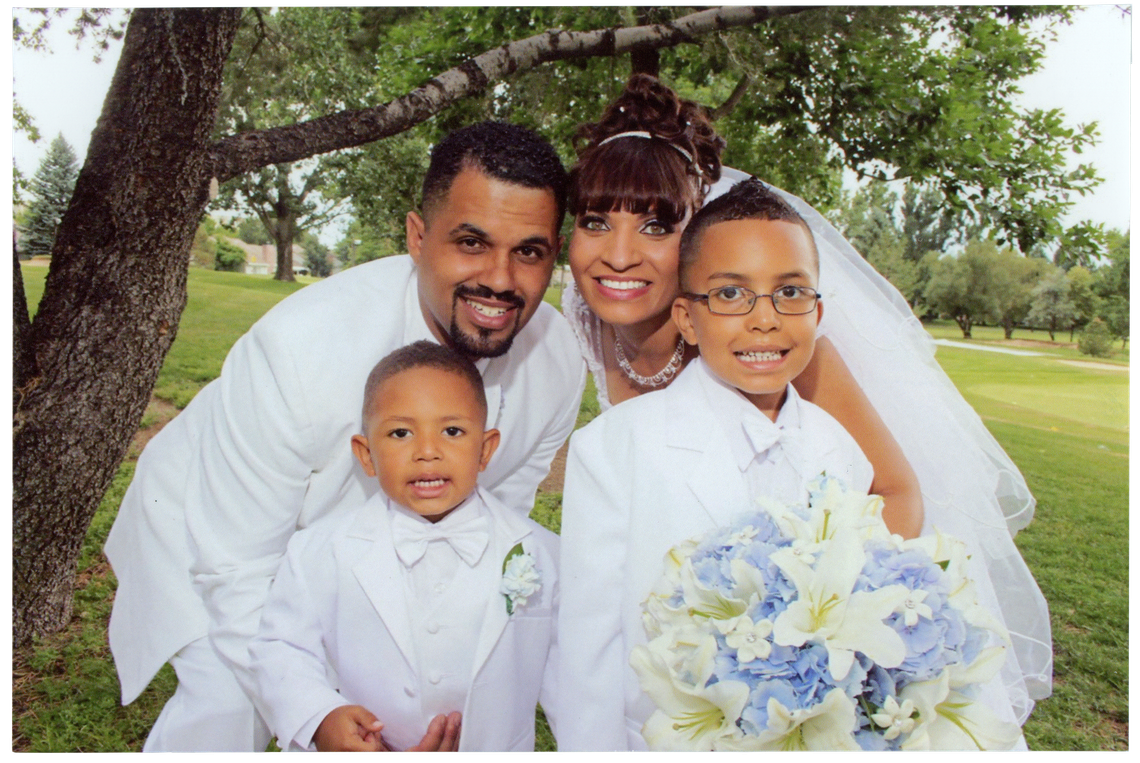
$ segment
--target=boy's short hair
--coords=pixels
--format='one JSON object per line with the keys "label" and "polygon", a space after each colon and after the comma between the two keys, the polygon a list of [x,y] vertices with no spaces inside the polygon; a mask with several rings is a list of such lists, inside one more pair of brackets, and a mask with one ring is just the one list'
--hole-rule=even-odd
{"label": "boy's short hair", "polygon": [[818,275],[819,263],[818,250],[810,227],[800,214],[787,202],[774,191],[756,178],[752,177],[733,186],[729,191],[706,204],[693,217],[681,236],[679,259],[679,281],[684,284],[687,270],[695,260],[698,253],[700,236],[710,227],[718,223],[742,220],[756,220],[785,221],[801,225],[807,231],[812,248],[813,263]]}
{"label": "boy's short hair", "polygon": [[426,340],[419,340],[389,353],[376,364],[370,373],[365,385],[362,412],[362,431],[367,434],[368,421],[374,412],[376,392],[383,383],[397,374],[417,368],[432,368],[458,375],[468,382],[485,419],[487,408],[483,379],[472,361],[448,347]]}
{"label": "boy's short hair", "polygon": [[533,130],[509,123],[488,121],[468,126],[451,132],[433,148],[429,165],[422,184],[422,215],[428,220],[436,205],[444,199],[458,174],[466,168],[476,169],[492,178],[533,189],[548,189],[555,195],[558,211],[556,229],[560,228],[565,213],[568,175],[552,145]]}

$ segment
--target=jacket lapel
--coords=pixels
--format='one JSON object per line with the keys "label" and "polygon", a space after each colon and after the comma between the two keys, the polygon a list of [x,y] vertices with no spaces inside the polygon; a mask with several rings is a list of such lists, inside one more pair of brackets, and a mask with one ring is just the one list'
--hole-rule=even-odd
{"label": "jacket lapel", "polygon": [[398,559],[394,550],[387,513],[386,498],[380,493],[369,500],[378,504],[375,511],[362,512],[363,520],[357,529],[349,533],[347,542],[369,544],[351,570],[354,576],[409,665],[416,665],[416,659],[412,641],[410,621],[404,595],[404,582]]}
{"label": "jacket lapel", "polygon": [[498,592],[504,558],[516,544],[523,542],[530,533],[530,528],[507,510],[498,510],[490,505],[496,500],[480,490],[492,518],[495,530],[487,549],[477,566],[480,589],[491,591],[486,612],[480,632],[474,655],[472,678],[477,676],[496,645],[509,621],[505,597]]}
{"label": "jacket lapel", "polygon": [[667,447],[678,452],[676,459],[687,487],[715,526],[720,526],[748,508],[748,495],[744,477],[736,465],[728,440],[723,431],[724,422],[718,420],[709,404],[697,374],[708,373],[702,368],[692,368],[690,372],[682,374],[666,391],[676,402],[669,407],[673,414],[669,423],[666,441]]}

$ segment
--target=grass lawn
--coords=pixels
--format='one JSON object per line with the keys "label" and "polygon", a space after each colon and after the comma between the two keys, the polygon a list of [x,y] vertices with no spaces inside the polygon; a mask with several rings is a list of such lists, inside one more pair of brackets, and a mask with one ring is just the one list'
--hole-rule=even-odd
{"label": "grass lawn", "polygon": [[[1016,540],[1050,604],[1056,665],[1054,695],[1039,704],[1024,729],[1031,748],[1055,750],[1126,750],[1128,746],[1128,373],[1057,362],[1081,358],[1073,348],[1044,346],[1051,357],[1020,357],[941,346],[936,357],[1023,472],[1039,503],[1034,521]],[[105,636],[115,582],[100,550],[135,467],[126,461],[91,524],[81,560],[73,621],[69,629],[15,655],[13,683],[13,745],[17,751],[122,751],[139,749],[152,721],[175,686],[172,671],[165,667],[141,699],[125,708],[118,705],[118,687]],[[191,269],[188,304],[177,339],[165,363],[155,394],[180,408],[219,370],[225,352],[259,315],[302,284],[280,284],[271,279]],[[555,530],[560,524],[561,494],[540,493],[533,516]],[[41,295],[46,268],[23,268],[31,305]],[[976,329],[975,343],[1003,344],[1000,329]],[[597,415],[597,403],[591,382],[578,423]],[[953,323],[933,326],[936,337],[961,340],[961,333]],[[542,722],[539,749],[552,749],[553,742]],[[545,298],[557,306],[562,292],[551,288]],[[1021,330],[1013,338],[1028,338]]]}

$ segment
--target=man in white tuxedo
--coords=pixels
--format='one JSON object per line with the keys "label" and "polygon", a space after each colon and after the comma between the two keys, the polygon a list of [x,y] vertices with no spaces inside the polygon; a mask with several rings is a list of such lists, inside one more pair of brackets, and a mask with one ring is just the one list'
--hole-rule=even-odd
{"label": "man in white tuxedo", "polygon": [[135,700],[164,662],[172,662],[180,682],[147,740],[146,750],[263,750],[271,737],[249,699],[248,640],[255,634],[268,587],[292,532],[347,505],[357,505],[376,490],[375,482],[363,479],[344,443],[359,430],[359,389],[374,363],[393,349],[423,338],[448,345],[474,359],[487,387],[488,426],[502,430],[504,443],[479,479],[484,489],[510,507],[529,507],[553,457],[574,426],[586,372],[568,324],[542,297],[559,250],[566,174],[551,146],[533,132],[512,125],[485,123],[456,131],[435,147],[424,183],[422,214],[407,214],[408,256],[391,257],[358,266],[299,291],[270,310],[232,348],[219,375],[146,447],[105,548],[120,583],[108,632],[126,703]]}

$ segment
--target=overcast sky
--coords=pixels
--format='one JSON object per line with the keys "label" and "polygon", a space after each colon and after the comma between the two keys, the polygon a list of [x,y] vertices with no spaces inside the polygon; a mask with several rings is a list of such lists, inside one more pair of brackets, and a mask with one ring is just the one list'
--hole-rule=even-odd
{"label": "overcast sky", "polygon": [[[1044,69],[1022,83],[1024,106],[1062,109],[1070,126],[1093,121],[1099,122],[1100,144],[1079,157],[1079,161],[1095,164],[1104,181],[1092,196],[1077,199],[1069,221],[1089,219],[1123,230],[1129,228],[1130,204],[1130,112],[1131,16],[1124,17],[1115,5],[1090,6],[1077,14],[1073,25],[1059,27],[1057,41],[1049,44]],[[34,145],[21,135],[14,137],[11,147],[16,164],[28,177],[34,172],[52,138],[61,132],[82,160],[112,76],[119,45],[99,64],[93,64],[89,46],[77,52],[73,41],[62,34],[68,25],[56,21],[51,54],[15,49],[12,58],[14,88],[18,101],[32,115],[43,137]]]}

